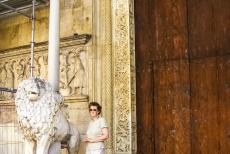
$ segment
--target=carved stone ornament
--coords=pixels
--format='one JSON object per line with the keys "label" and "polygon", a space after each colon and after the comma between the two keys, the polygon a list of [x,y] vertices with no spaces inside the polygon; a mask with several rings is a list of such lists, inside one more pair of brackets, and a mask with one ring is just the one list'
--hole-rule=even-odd
{"label": "carved stone ornament", "polygon": [[114,63],[114,83],[115,87],[114,96],[115,110],[114,114],[115,118],[114,126],[115,130],[115,153],[135,153],[136,149],[136,136],[135,132],[136,128],[135,117],[135,73],[134,38],[134,22],[133,5],[133,1],[121,0],[112,0],[113,8],[113,41]]}
{"label": "carved stone ornament", "polygon": [[37,78],[30,78],[30,79],[22,81],[19,85],[17,90],[15,102],[16,104],[16,109],[20,128],[24,137],[26,141],[25,154],[45,154],[52,153],[52,151],[61,151],[60,147],[52,147],[52,143],[57,142],[65,142],[68,144],[69,154],[74,154],[78,151],[80,142],[80,135],[79,131],[70,124],[67,119],[66,114],[61,109],[65,107],[62,96],[56,92],[53,91],[51,86],[44,80]]}
{"label": "carved stone ornament", "polygon": [[[88,98],[88,78],[87,74],[88,68],[88,63],[87,50],[86,43],[89,41],[90,37],[89,35],[75,35],[71,37],[61,39],[60,50],[60,91],[62,95],[66,97],[66,99]],[[0,87],[13,88],[17,88],[18,84],[23,80],[28,79],[30,75],[30,49],[29,45],[24,47],[21,47],[10,49],[0,51]],[[48,46],[47,42],[43,42],[36,44],[34,60],[34,76],[39,76],[40,78],[47,79],[48,77]],[[9,100],[14,98],[13,94],[1,92],[0,95],[0,100]]]}

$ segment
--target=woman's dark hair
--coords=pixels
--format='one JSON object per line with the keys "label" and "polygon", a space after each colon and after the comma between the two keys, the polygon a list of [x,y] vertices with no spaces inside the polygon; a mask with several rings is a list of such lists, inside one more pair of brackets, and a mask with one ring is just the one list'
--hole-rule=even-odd
{"label": "woman's dark hair", "polygon": [[96,106],[99,113],[97,114],[101,114],[101,110],[102,108],[99,103],[95,102],[90,102],[88,106],[89,110],[91,106]]}

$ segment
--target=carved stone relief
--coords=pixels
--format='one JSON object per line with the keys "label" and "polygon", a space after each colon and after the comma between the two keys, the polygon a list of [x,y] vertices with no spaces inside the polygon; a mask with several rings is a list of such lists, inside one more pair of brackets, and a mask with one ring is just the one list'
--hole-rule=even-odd
{"label": "carved stone relief", "polygon": [[61,92],[63,96],[84,96],[88,95],[87,90],[87,79],[86,72],[87,67],[86,51],[83,50],[85,49],[79,48],[69,48],[71,49],[63,50],[61,51],[60,60],[60,92]]}
{"label": "carved stone relief", "polygon": [[[74,98],[81,97],[88,97],[88,93],[87,89],[88,83],[87,73],[88,68],[87,64],[87,52],[84,46],[78,44],[74,45],[74,40],[70,40],[72,41],[72,46],[68,46],[70,42],[64,42],[60,50],[60,91],[63,96]],[[13,88],[17,88],[17,86],[21,81],[29,78],[30,74],[30,54],[26,51],[29,51],[27,47],[23,49],[12,49],[11,53],[8,50],[9,55],[0,54],[0,87]],[[33,72],[34,76],[38,76],[42,78],[47,79],[48,75],[48,62],[47,49],[47,45],[41,45],[41,47],[38,46],[34,58],[34,67]],[[13,99],[13,94],[1,92],[0,95],[0,99],[3,100]],[[22,52],[26,53],[23,55],[19,54]]]}
{"label": "carved stone relief", "polygon": [[34,70],[36,70],[35,73],[36,75],[41,77],[45,79],[47,78],[48,74],[48,59],[47,55],[45,56],[40,56],[37,58],[37,62],[38,66],[37,64],[37,69]]}
{"label": "carved stone relief", "polygon": [[115,120],[114,124],[115,146],[115,153],[136,153],[135,144],[135,132],[134,134],[136,128],[134,119],[135,111],[135,80],[134,45],[134,26],[133,5],[133,1],[113,0],[113,28],[114,26],[113,33],[113,41],[114,63],[114,85],[116,85],[114,92],[114,107],[115,111],[114,114]]}
{"label": "carved stone relief", "polygon": [[[0,78],[1,76],[0,82],[1,80],[1,86],[6,87],[8,87],[13,88],[14,86],[14,80],[15,76],[14,78],[13,67],[13,63],[9,61],[4,61],[6,62],[2,62],[1,65],[1,73]],[[9,99],[13,98],[13,94],[11,93],[3,93],[2,91],[0,98],[3,99]]]}

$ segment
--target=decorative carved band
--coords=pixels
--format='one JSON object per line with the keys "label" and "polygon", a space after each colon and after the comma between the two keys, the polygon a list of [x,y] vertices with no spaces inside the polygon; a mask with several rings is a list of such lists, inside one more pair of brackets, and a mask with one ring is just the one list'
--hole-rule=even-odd
{"label": "decorative carved band", "polygon": [[135,111],[134,107],[133,107],[135,99],[135,83],[134,54],[134,31],[133,2],[132,0],[113,0],[113,42],[114,64],[114,83],[115,87],[114,94],[114,103],[115,110],[114,114],[115,120],[114,124],[115,138],[115,153],[131,153],[136,150],[133,146],[135,145],[135,133],[134,135],[135,129],[135,120],[133,124],[133,122]]}
{"label": "decorative carved band", "polygon": [[[91,35],[87,34],[83,34],[79,35],[78,34],[74,34],[73,36],[61,38],[60,41],[60,48],[70,47],[71,46],[75,46],[86,45],[89,41],[91,39]],[[28,54],[31,51],[30,46],[31,45],[24,45],[26,46],[21,46],[19,47],[2,50],[0,50],[0,58],[2,58],[16,56],[24,54]],[[44,51],[48,51],[48,41],[44,42],[42,42],[36,43],[35,48],[35,53],[38,52]]]}

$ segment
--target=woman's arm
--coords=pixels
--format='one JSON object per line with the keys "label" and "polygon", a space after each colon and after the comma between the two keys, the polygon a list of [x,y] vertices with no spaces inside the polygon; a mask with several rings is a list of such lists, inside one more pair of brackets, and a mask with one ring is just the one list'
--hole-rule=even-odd
{"label": "woman's arm", "polygon": [[101,142],[104,141],[109,138],[108,128],[106,127],[101,129],[102,131],[102,135],[99,136],[94,139],[92,139],[88,138],[88,142],[91,143]]}

